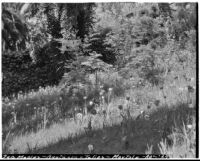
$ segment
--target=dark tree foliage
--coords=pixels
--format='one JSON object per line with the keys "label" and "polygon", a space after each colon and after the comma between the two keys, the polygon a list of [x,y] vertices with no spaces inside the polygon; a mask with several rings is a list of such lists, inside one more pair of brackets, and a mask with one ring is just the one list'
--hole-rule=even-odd
{"label": "dark tree foliage", "polygon": [[31,64],[32,60],[28,52],[21,53],[17,52],[7,52],[2,55],[2,69],[3,73],[2,90],[2,95],[5,96],[9,96],[20,91],[26,92],[26,91],[37,88],[41,85],[42,85],[43,80],[38,78],[35,74],[35,73],[37,70],[33,64],[32,63]]}
{"label": "dark tree foliage", "polygon": [[[3,73],[2,92],[3,96],[9,96],[20,91],[25,92],[27,92],[33,89],[37,89],[41,86],[44,87],[48,85],[53,85],[58,84],[60,79],[61,79],[64,74],[64,64],[63,60],[70,59],[67,54],[61,54],[59,49],[54,47],[55,46],[59,46],[58,42],[54,41],[47,43],[43,48],[42,48],[36,51],[37,55],[37,62],[33,63],[28,51],[15,53],[17,52],[7,52],[2,55],[2,69]],[[56,58],[57,62],[55,60]]]}
{"label": "dark tree foliage", "polygon": [[36,66],[44,70],[46,70],[46,74],[43,77],[43,79],[47,81],[51,84],[57,84],[58,82],[61,78],[64,73],[64,61],[62,61],[67,59],[67,54],[62,54],[59,49],[61,46],[61,44],[59,42],[55,41],[51,41],[42,48],[36,51]]}
{"label": "dark tree foliage", "polygon": [[114,64],[116,60],[115,50],[112,48],[111,44],[109,44],[105,42],[108,33],[109,35],[112,31],[112,29],[110,28],[103,28],[98,31],[91,33],[91,34],[88,39],[89,39],[87,43],[89,44],[88,48],[86,48],[90,50],[88,51],[94,51],[102,55],[102,56],[99,57],[100,59],[109,64]]}
{"label": "dark tree foliage", "polygon": [[[191,51],[196,44],[196,39],[195,39],[197,23],[197,17],[196,13],[197,7],[197,3],[163,3],[139,5],[131,5],[131,3],[111,3],[100,5],[93,3],[35,3],[28,5],[28,9],[23,3],[2,3],[2,40],[3,54],[2,58],[4,79],[3,82],[3,96],[19,92],[21,89],[25,91],[38,88],[39,86],[54,85],[58,84],[66,73],[79,73],[82,78],[82,66],[79,65],[84,61],[89,62],[85,58],[90,60],[92,52],[99,56],[88,64],[93,64],[98,59],[97,63],[100,59],[105,63],[114,65],[120,70],[126,71],[132,69],[133,73],[137,70],[144,79],[157,84],[156,80],[158,75],[161,75],[167,71],[167,67],[158,67],[156,61],[161,61],[161,57],[165,57],[165,53],[156,56],[157,50],[169,50],[164,49],[169,42],[174,41],[180,49],[185,49],[189,46]],[[31,25],[28,20],[37,21]],[[96,9],[101,5],[102,10]],[[96,11],[99,16],[95,15]],[[150,64],[154,61],[154,65]]]}
{"label": "dark tree foliage", "polygon": [[23,18],[23,17],[20,16],[19,11],[21,7],[22,4],[6,3],[2,3],[2,49],[5,50],[10,49],[8,50],[17,51],[22,50],[26,48],[26,43],[28,40],[29,39],[28,34],[28,28]]}
{"label": "dark tree foliage", "polygon": [[95,14],[93,12],[93,8],[95,5],[94,3],[90,3],[88,4],[82,8],[80,10],[77,16],[77,28],[76,28],[78,32],[77,33],[77,37],[81,37],[82,42],[85,37],[86,34],[87,36],[89,32],[92,27],[92,26],[94,22],[94,17],[91,15]]}

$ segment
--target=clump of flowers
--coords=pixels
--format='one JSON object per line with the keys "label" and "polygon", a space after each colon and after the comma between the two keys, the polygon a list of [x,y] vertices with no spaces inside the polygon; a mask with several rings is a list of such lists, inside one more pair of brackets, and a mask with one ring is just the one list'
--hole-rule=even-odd
{"label": "clump of flowers", "polygon": [[184,88],[180,87],[179,89],[180,91],[184,91]]}
{"label": "clump of flowers", "polygon": [[188,126],[187,124],[187,129],[192,129],[193,126],[190,124]]}
{"label": "clump of flowers", "polygon": [[106,92],[103,90],[101,90],[99,94],[100,96],[104,96],[102,95]]}
{"label": "clump of flowers", "polygon": [[103,89],[103,85],[100,85],[100,89]]}
{"label": "clump of flowers", "polygon": [[107,89],[111,92],[113,89],[114,88],[111,88]]}
{"label": "clump of flowers", "polygon": [[91,107],[93,105],[93,101],[90,101],[89,104]]}
{"label": "clump of flowers", "polygon": [[196,79],[192,77],[191,79],[190,77],[190,80],[191,82],[195,80]]}
{"label": "clump of flowers", "polygon": [[193,108],[194,107],[192,103],[191,102],[188,106],[189,108]]}

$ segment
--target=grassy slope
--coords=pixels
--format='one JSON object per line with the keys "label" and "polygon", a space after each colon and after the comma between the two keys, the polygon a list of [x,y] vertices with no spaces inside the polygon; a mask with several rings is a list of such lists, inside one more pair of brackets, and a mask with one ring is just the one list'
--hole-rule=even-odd
{"label": "grassy slope", "polygon": [[[151,88],[147,87],[139,89],[129,90],[128,95],[137,102],[137,99],[141,100],[137,103],[131,103],[131,111],[132,118],[125,122],[125,125],[121,126],[120,123],[122,119],[119,115],[118,105],[124,104],[125,98],[117,98],[113,99],[109,106],[114,111],[111,113],[112,121],[108,121],[109,127],[104,127],[102,130],[102,124],[104,120],[102,115],[98,118],[95,114],[94,118],[97,118],[97,122],[93,123],[93,127],[97,127],[100,122],[100,129],[92,131],[92,134],[85,134],[84,127],[88,126],[86,120],[83,125],[76,124],[74,121],[65,120],[63,123],[55,124],[48,129],[43,130],[18,136],[14,136],[10,141],[10,153],[14,153],[16,149],[18,153],[51,154],[79,154],[83,153],[85,154],[89,153],[88,148],[88,144],[92,144],[95,149],[95,153],[102,154],[126,154],[143,154],[148,151],[148,153],[160,153],[159,145],[165,137],[163,133],[168,129],[175,126],[181,132],[184,123],[186,125],[191,124],[194,128],[192,131],[195,132],[195,125],[188,117],[191,115],[195,118],[196,107],[195,102],[195,92],[192,97],[193,101],[193,108],[188,108],[187,99],[187,90],[184,89],[189,85],[195,86],[195,82],[188,82],[181,79],[181,81],[174,81],[174,83],[165,84],[163,91],[158,88],[159,87]],[[184,147],[186,141],[193,146],[195,143],[195,135],[193,133],[193,141],[190,137],[188,141],[185,133],[181,142],[173,145],[173,157],[179,157],[185,155],[195,157],[195,147],[190,148]],[[135,120],[141,110],[145,110],[147,113],[151,113],[149,120],[142,119],[138,120]],[[154,101],[156,100],[160,100],[160,104],[158,107],[152,104],[151,109],[147,109],[147,105],[149,101]],[[123,139],[126,135],[129,145],[126,149]],[[127,133],[122,134],[122,129],[127,125]],[[154,146],[152,150],[147,149],[147,145]],[[167,148],[167,153],[172,150],[165,145],[162,147]],[[178,132],[172,132],[171,129],[167,135],[171,133],[178,134]],[[162,97],[166,95],[166,100]],[[186,129],[187,133],[190,133],[187,128]],[[176,125],[174,125],[174,118],[175,120]]]}
{"label": "grassy slope", "polygon": [[[124,143],[122,140],[123,136],[122,131],[122,126],[118,125],[115,125],[111,127],[106,127],[103,129],[93,131],[90,135],[85,135],[85,134],[68,139],[61,139],[58,143],[50,145],[47,147],[31,152],[37,154],[88,154],[89,152],[87,148],[88,145],[91,144],[95,147],[95,153],[100,154],[144,154],[147,149],[147,145],[153,146],[152,154],[159,154],[160,152],[158,145],[163,137],[163,132],[165,125],[165,120],[163,119],[167,113],[171,112],[171,115],[177,115],[181,113],[181,119],[176,121],[180,126],[182,120],[187,123],[186,119],[182,117],[185,116],[189,113],[189,111],[193,112],[192,115],[195,115],[195,109],[188,109],[184,103],[180,105],[172,109],[168,109],[165,107],[160,108],[162,109],[157,110],[150,115],[150,120],[141,119],[139,120],[132,119],[130,124],[128,128],[128,132],[126,136],[128,137],[129,146],[126,148]],[[183,153],[183,151],[180,151],[179,154]],[[167,126],[172,126],[172,123]]]}

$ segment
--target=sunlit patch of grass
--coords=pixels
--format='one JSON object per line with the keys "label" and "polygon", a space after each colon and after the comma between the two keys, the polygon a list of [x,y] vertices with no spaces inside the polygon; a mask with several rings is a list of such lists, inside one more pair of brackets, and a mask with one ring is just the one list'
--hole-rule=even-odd
{"label": "sunlit patch of grass", "polygon": [[[87,116],[85,116],[85,117],[82,123],[82,124],[77,123],[73,120],[67,120],[65,121],[61,124],[55,124],[50,127],[51,128],[46,129],[42,129],[38,131],[35,133],[31,133],[24,135],[15,136],[10,144],[11,144],[10,149],[11,154],[14,150],[18,150],[19,153],[24,153],[28,151],[26,150],[33,148],[33,150],[36,146],[41,148],[57,142],[61,139],[66,139],[69,137],[73,137],[77,135],[85,134],[85,127],[87,127],[88,119],[91,115],[91,114]],[[104,119],[103,116],[92,116],[92,128],[93,130],[102,129],[103,127],[103,123],[102,125]],[[119,124],[120,120],[120,118],[115,116],[111,116],[110,118],[106,120],[106,126],[112,126],[116,124]]]}
{"label": "sunlit patch of grass", "polygon": [[[55,124],[48,129],[42,129],[40,130],[36,133],[31,133],[26,135],[16,136],[13,140],[11,144],[10,151],[13,152],[16,148],[19,153],[23,153],[27,152],[28,149],[33,149],[36,145],[39,147],[43,147],[47,146],[51,143],[55,143],[59,141],[59,139],[66,138],[72,135],[72,136],[76,134],[80,134],[84,132],[84,128],[79,126],[79,124],[77,124],[73,121],[67,121],[62,124]],[[26,146],[29,145],[29,147]]]}

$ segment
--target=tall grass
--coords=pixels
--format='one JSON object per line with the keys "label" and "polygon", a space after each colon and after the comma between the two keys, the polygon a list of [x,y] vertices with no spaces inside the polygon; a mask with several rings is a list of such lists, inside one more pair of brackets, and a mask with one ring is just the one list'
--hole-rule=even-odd
{"label": "tall grass", "polygon": [[166,140],[162,140],[159,144],[159,148],[161,153],[166,155],[170,157],[171,158],[195,158],[196,156],[196,122],[194,117],[193,115],[192,123],[187,125],[186,125],[183,123],[180,130],[180,127],[175,127],[175,129],[170,136],[167,137],[172,140],[173,144],[170,146],[168,146]]}
{"label": "tall grass", "polygon": [[[48,127],[54,123],[59,122],[67,117],[71,117],[71,114],[74,113],[74,106],[78,111],[83,110],[84,106],[88,106],[90,101],[92,101],[97,104],[99,104],[100,98],[100,93],[101,89],[96,87],[91,84],[80,87],[75,86],[65,87],[64,85],[58,86],[41,88],[37,91],[33,91],[28,93],[20,93],[15,97],[10,99],[8,98],[3,98],[2,113],[3,111],[3,132],[5,137],[11,127],[13,130],[11,131],[18,131],[22,133],[27,130],[32,131],[37,131],[38,128],[44,127],[44,123]],[[111,88],[113,89],[112,94],[113,97],[123,95],[124,91],[123,83],[119,83],[111,86],[113,80],[117,81],[120,79],[115,76],[116,75],[110,76],[109,73],[98,74],[105,78],[110,78],[108,79],[100,79],[99,75],[100,84],[99,85],[103,86],[105,101],[108,104],[108,89]],[[13,125],[13,113],[16,117],[15,126],[11,126]],[[86,97],[86,99],[83,98]]]}
{"label": "tall grass", "polygon": [[[194,145],[195,139],[195,121],[196,93],[195,89],[191,92],[188,90],[196,86],[194,79],[190,80],[185,79],[181,74],[177,77],[172,74],[167,77],[163,86],[150,86],[147,84],[141,87],[137,87],[128,80],[128,85],[126,85],[127,80],[125,80],[116,73],[98,73],[99,85],[97,89],[95,85],[87,86],[85,91],[81,89],[76,89],[74,93],[74,87],[68,89],[64,86],[40,88],[38,91],[33,91],[26,94],[19,93],[18,97],[11,99],[5,98],[3,101],[3,153],[33,153],[40,149],[47,148],[65,140],[76,138],[80,136],[88,136],[92,133],[98,135],[98,130],[103,131],[103,136],[115,135],[112,133],[119,130],[122,132],[116,132],[117,140],[122,143],[124,152],[131,152],[132,141],[137,137],[141,138],[141,146],[147,147],[142,153],[160,153],[169,155],[171,157],[194,157],[195,151]],[[88,111],[81,121],[77,121],[76,117],[76,113],[84,113],[81,109],[88,108],[90,102],[94,102],[94,108],[96,112]],[[190,133],[186,125],[192,125]],[[88,126],[91,118],[91,130]],[[16,117],[16,123],[13,119],[14,114]],[[130,84],[134,86],[130,89]],[[180,144],[177,140],[182,140]],[[114,130],[106,130],[110,128]],[[154,138],[155,134],[158,138]],[[187,142],[187,146],[183,145]],[[101,139],[106,140],[106,137]],[[71,117],[69,114],[73,114]]]}

